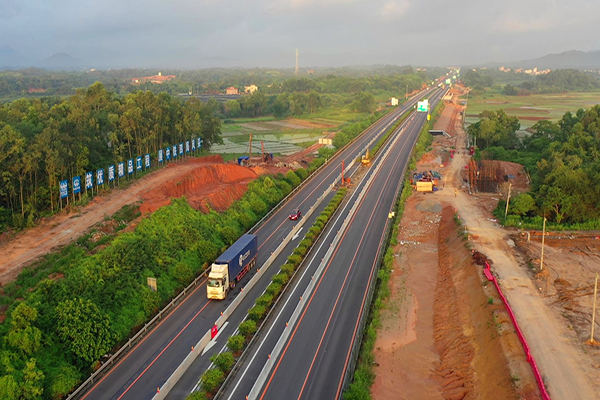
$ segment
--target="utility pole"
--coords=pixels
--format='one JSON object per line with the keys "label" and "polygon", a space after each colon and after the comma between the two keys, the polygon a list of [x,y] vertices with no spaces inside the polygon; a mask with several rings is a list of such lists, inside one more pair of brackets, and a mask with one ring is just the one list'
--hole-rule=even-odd
{"label": "utility pole", "polygon": [[296,58],[295,69],[295,75],[298,75],[299,69],[299,61],[298,63],[299,53],[297,48],[295,51]]}
{"label": "utility pole", "polygon": [[591,327],[591,332],[590,343],[593,344],[595,343],[594,338],[595,323],[596,307],[597,292],[598,280],[599,276],[596,272],[595,283],[594,295],[593,306],[592,320]]}
{"label": "utility pole", "polygon": [[509,208],[509,204],[511,193],[511,191],[512,183],[509,183],[509,187],[508,191],[506,207],[505,212],[505,218],[507,217],[507,213]]}
{"label": "utility pole", "polygon": [[252,133],[250,133],[249,142],[249,154],[248,165],[250,165],[252,154]]}
{"label": "utility pole", "polygon": [[543,270],[544,251],[545,234],[546,220],[547,220],[546,217],[544,217],[543,224],[543,229],[542,244],[541,255],[540,266],[540,270]]}

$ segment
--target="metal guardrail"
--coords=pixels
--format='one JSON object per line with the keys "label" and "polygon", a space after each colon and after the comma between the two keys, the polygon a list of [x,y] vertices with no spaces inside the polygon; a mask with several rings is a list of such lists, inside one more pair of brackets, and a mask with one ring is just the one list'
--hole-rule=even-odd
{"label": "metal guardrail", "polygon": [[[244,300],[247,294],[258,282],[274,261],[298,232],[327,195],[332,191],[333,183],[323,193],[305,215],[301,222],[295,225],[291,232],[284,238],[282,242],[243,288],[234,300],[220,316],[215,323],[219,330],[230,316]],[[209,329],[184,360],[171,375],[153,398],[153,400],[160,400],[164,399],[206,346],[211,341],[211,330]]]}
{"label": "metal guardrail", "polygon": [[[190,293],[206,275],[209,271],[208,267],[205,271],[195,278],[193,282],[185,288],[162,309],[133,336],[123,345],[97,370],[89,377],[66,398],[68,400],[73,400],[84,394],[88,390],[105,375],[109,372],[112,367],[119,361],[155,327],[163,317],[169,314],[175,306],[182,302],[184,297]],[[342,152],[363,136],[359,135],[340,149],[334,157],[320,166],[314,171],[285,197],[251,228],[250,227],[249,232],[253,232],[259,227],[272,215],[278,210],[294,195],[307,184],[327,165],[332,161],[340,157]],[[388,113],[378,120],[369,126],[366,130],[370,129],[381,121]]]}
{"label": "metal guardrail", "polygon": [[[248,395],[247,399],[255,399],[265,383],[268,375],[273,367],[274,362],[283,348],[303,308],[310,297],[310,295],[324,270],[337,244],[341,239],[342,234],[346,229],[357,210],[360,203],[366,194],[379,169],[384,165],[380,162],[373,170],[372,174],[368,177],[365,185],[359,194],[354,204],[326,253],[316,270],[310,283],[306,288],[290,318],[286,329],[282,334],[276,344],[271,353],[271,358],[265,364]],[[384,158],[388,155],[393,146],[390,146],[385,152]],[[368,143],[372,143],[377,137],[376,137]]]}
{"label": "metal guardrail", "polygon": [[74,391],[67,397],[67,400],[74,399],[81,395],[90,388],[97,382],[122,358],[128,353],[128,351],[143,340],[145,335],[158,325],[165,315],[168,315],[175,307],[181,303],[186,295],[190,294],[204,277],[204,273],[195,278],[193,282],[185,288],[162,309],[132,337],[111,356],[108,360]]}

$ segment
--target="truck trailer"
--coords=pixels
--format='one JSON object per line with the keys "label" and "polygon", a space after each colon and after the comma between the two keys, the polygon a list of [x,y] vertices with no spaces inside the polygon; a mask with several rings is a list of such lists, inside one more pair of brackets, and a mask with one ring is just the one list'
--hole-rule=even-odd
{"label": "truck trailer", "polygon": [[242,236],[223,253],[212,265],[208,276],[207,289],[207,297],[210,299],[225,299],[228,293],[254,265],[257,258],[257,236],[253,234],[246,234]]}

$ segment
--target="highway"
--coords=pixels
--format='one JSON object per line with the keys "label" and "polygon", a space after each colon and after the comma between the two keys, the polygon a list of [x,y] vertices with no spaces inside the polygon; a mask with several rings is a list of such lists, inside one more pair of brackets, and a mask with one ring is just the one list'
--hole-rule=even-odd
{"label": "highway", "polygon": [[[310,254],[301,276],[296,279],[269,319],[269,324],[262,329],[258,338],[244,356],[240,365],[236,366],[234,376],[219,399],[262,399],[338,399],[341,395],[345,372],[350,360],[350,353],[353,343],[361,338],[358,325],[370,282],[377,271],[377,256],[383,245],[386,220],[394,204],[394,196],[398,189],[415,142],[426,118],[425,114],[417,114],[405,123],[406,127],[395,143],[387,143],[392,146],[386,159],[378,158],[352,194],[324,236],[317,250]],[[314,287],[302,305],[301,296],[307,296],[306,289],[315,280]],[[331,258],[322,260],[330,246],[334,246]],[[434,108],[441,93],[429,99]],[[294,313],[299,316],[296,323],[287,323],[294,320]],[[344,229],[343,222],[349,217],[349,224]],[[356,206],[355,213],[349,214],[351,208]],[[369,174],[373,175],[373,180],[368,182]],[[364,198],[359,197],[364,188]],[[333,241],[337,235],[340,241]]]}
{"label": "highway", "polygon": [[[78,398],[91,400],[102,399],[151,399],[185,357],[201,336],[210,329],[222,311],[226,309],[253,273],[251,272],[224,301],[207,300],[205,285],[201,284],[115,366],[89,390]],[[293,228],[294,222],[288,220],[289,212],[295,208],[300,208],[304,211],[310,207],[329,185],[339,179],[341,159],[345,161],[346,165],[360,155],[359,151],[375,136],[381,135],[396,119],[415,104],[424,94],[409,99],[403,106],[397,108],[370,127],[367,131],[327,164],[324,168],[273,214],[254,232],[258,235],[259,251],[257,266],[260,267]],[[267,272],[238,309],[229,319],[231,329],[237,326],[256,299],[264,290],[270,281],[271,276],[277,272],[278,266],[274,265]],[[208,358],[222,347],[218,345],[204,356],[199,357],[193,369],[171,393],[181,399],[185,391],[189,393],[201,373],[208,365]],[[281,261],[288,255],[299,240],[295,240],[282,252]],[[224,331],[222,337],[226,338],[230,333]],[[277,260],[276,264],[283,264]]]}

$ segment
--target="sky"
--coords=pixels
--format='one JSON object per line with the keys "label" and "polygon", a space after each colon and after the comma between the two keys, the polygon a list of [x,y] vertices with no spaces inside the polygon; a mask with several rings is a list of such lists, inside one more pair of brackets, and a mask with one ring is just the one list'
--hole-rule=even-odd
{"label": "sky", "polygon": [[0,0],[0,47],[8,46],[33,63],[60,52],[67,53],[92,67],[156,67],[190,69],[216,66],[271,67],[294,67],[297,47],[300,67],[385,64],[408,65],[470,65],[494,61],[502,62],[528,59],[575,49],[585,51],[600,50],[600,1],[596,0],[319,0],[82,0]]}

